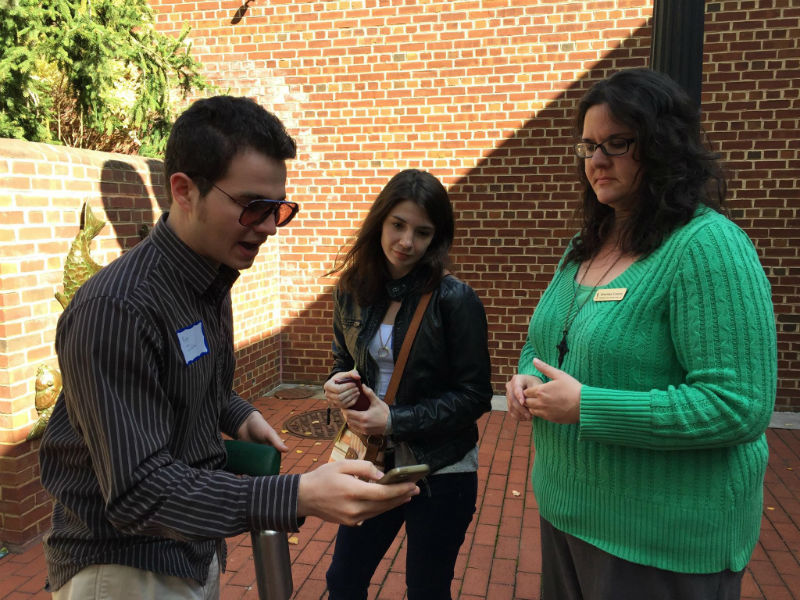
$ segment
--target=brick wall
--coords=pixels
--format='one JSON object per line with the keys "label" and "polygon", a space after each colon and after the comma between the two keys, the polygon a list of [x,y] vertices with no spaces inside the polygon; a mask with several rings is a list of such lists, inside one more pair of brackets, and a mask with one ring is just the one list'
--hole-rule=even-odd
{"label": "brick wall", "polygon": [[731,174],[730,185],[734,220],[748,232],[758,251],[772,287],[778,334],[779,383],[776,409],[800,411],[800,155],[797,141],[800,136],[800,4],[791,0],[769,2],[713,2],[707,4],[704,64],[703,105],[709,136],[720,148]]}
{"label": "brick wall", "polygon": [[[571,118],[577,100],[592,83],[619,68],[648,65],[652,1],[564,2],[560,0],[418,0],[414,2],[366,0],[314,2],[256,0],[238,11],[237,3],[152,0],[160,30],[173,33],[189,22],[193,55],[202,62],[209,77],[230,93],[254,97],[285,120],[300,145],[300,155],[290,168],[290,192],[303,211],[282,236],[282,303],[284,316],[283,381],[321,382],[330,364],[331,279],[323,278],[383,184],[399,169],[412,166],[430,170],[447,183],[457,215],[456,272],[479,292],[488,312],[495,390],[499,393],[514,371],[531,314],[575,225],[572,219],[576,203],[575,162],[569,151]],[[738,0],[706,3],[703,101],[707,130],[731,169],[731,202],[736,219],[752,236],[773,285],[779,335],[780,383],[777,408],[800,410],[800,289],[798,157],[796,146],[800,116],[800,8],[788,0],[765,3]]]}
{"label": "brick wall", "polygon": [[[0,139],[0,251],[3,257],[0,266],[0,546],[20,547],[49,527],[50,504],[38,481],[38,441],[26,442],[25,437],[38,417],[34,405],[34,380],[39,364],[57,365],[53,344],[56,322],[62,310],[53,293],[61,290],[65,257],[79,228],[80,207],[86,200],[96,216],[108,223],[92,244],[92,258],[104,265],[139,242],[141,226],[151,227],[165,207],[161,161]],[[234,290],[233,299],[236,322],[237,388],[247,397],[275,386],[280,380],[279,348],[278,237],[269,242],[252,269],[243,273]]]}

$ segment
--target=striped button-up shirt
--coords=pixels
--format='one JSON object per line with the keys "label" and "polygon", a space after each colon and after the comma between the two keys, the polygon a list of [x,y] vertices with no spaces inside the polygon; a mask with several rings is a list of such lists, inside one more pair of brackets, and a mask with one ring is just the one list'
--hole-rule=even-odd
{"label": "striped button-up shirt", "polygon": [[119,564],[205,582],[215,550],[224,564],[224,537],[261,529],[296,530],[299,476],[239,477],[221,470],[227,460],[221,432],[232,436],[254,408],[231,390],[235,365],[230,290],[239,273],[231,268],[213,266],[186,246],[169,227],[164,216],[146,239],[84,283],[58,321],[56,347],[64,385],[40,448],[41,481],[54,500],[52,529],[44,539],[50,585],[56,590],[86,565],[105,563]]}

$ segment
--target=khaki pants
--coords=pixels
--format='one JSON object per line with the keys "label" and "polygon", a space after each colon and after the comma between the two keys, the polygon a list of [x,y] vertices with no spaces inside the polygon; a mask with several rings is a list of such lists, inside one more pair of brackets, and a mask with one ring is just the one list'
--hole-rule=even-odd
{"label": "khaki pants", "polygon": [[209,569],[209,574],[205,587],[193,579],[164,575],[127,566],[108,564],[90,566],[82,570],[57,591],[53,593],[53,600],[173,600],[218,600],[220,595],[219,582],[219,564],[215,554]]}

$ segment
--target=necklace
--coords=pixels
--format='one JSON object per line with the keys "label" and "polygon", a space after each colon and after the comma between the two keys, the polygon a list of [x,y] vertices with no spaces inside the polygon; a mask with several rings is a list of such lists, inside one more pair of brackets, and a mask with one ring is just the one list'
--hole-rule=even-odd
{"label": "necklace", "polygon": [[389,357],[391,353],[388,344],[391,339],[392,327],[389,328],[389,334],[385,342],[383,339],[381,333],[382,328],[380,324],[377,333],[380,345],[379,349],[377,351],[377,357],[384,359]]}
{"label": "necklace", "polygon": [[572,311],[575,305],[579,289],[582,285],[587,273],[589,272],[595,260],[596,256],[592,258],[586,270],[580,280],[574,287],[574,291],[568,311],[565,320],[562,337],[560,341],[556,346],[558,353],[558,368],[561,368],[565,356],[569,351],[569,347],[567,343],[567,336],[575,320],[582,309],[586,305],[597,289],[600,284],[621,259],[624,253],[621,253],[601,276],[583,302],[577,308],[573,316]]}

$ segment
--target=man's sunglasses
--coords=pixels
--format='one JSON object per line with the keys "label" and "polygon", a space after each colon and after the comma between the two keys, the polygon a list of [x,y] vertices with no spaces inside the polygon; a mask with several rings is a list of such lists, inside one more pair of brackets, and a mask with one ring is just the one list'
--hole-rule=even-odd
{"label": "man's sunglasses", "polygon": [[252,200],[244,204],[223,190],[218,185],[212,183],[212,186],[224,194],[243,209],[239,217],[239,223],[245,227],[253,227],[260,224],[274,214],[276,227],[282,227],[288,224],[299,211],[299,206],[297,203],[284,200],[258,199]]}

